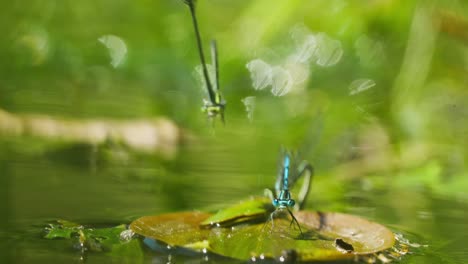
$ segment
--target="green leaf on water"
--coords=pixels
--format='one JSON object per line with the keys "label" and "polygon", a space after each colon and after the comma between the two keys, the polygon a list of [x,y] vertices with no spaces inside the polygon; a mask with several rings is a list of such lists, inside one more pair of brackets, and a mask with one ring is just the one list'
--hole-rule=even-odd
{"label": "green leaf on water", "polygon": [[72,235],[78,231],[75,231],[77,230],[65,228],[67,229],[62,228],[58,225],[50,224],[52,225],[49,225],[46,235],[45,234],[44,238],[49,239],[56,239],[60,238],[65,239],[70,239]]}
{"label": "green leaf on water", "polygon": [[347,214],[328,212],[330,213],[326,213],[307,211],[301,211],[294,214],[298,221],[306,227],[317,231],[321,234],[328,237],[332,237],[336,239],[341,239],[347,243],[352,245],[354,249],[353,254],[357,254],[361,255],[370,254],[385,250],[391,248],[395,243],[394,233],[384,226],[359,217]]}
{"label": "green leaf on water", "polygon": [[76,243],[85,248],[91,251],[98,252],[107,251],[105,252],[110,252],[117,248],[121,249],[127,242],[120,239],[121,233],[126,230],[126,225],[121,225],[113,227],[103,228],[91,228],[71,222],[63,220],[59,220],[55,223],[51,224],[46,228],[46,233],[44,238],[49,239],[55,239],[59,238],[66,239],[72,239],[76,240]]}
{"label": "green leaf on water", "polygon": [[302,234],[296,224],[291,224],[291,219],[280,218],[257,224],[249,225],[241,225],[227,229],[223,232],[218,232],[219,236],[210,238],[210,248],[215,253],[233,258],[257,260],[267,258],[283,261],[287,259],[294,261],[324,261],[354,258],[355,255],[365,255],[375,253],[392,247],[395,242],[393,233],[383,226],[355,216],[336,213],[321,213],[306,211],[302,211],[294,214],[301,226]]}
{"label": "green leaf on water", "polygon": [[126,225],[120,225],[115,227],[105,228],[87,228],[83,229],[83,231],[85,242],[92,251],[111,251],[115,245],[119,245],[122,242],[120,238],[121,233],[126,230]]}
{"label": "green leaf on water", "polygon": [[69,221],[63,220],[57,220],[56,223],[52,223],[47,227],[46,228],[46,233],[44,237],[44,238],[49,239],[70,239],[75,233],[75,236],[82,227],[81,225]]}
{"label": "green leaf on water", "polygon": [[264,223],[260,223],[252,225],[241,225],[226,229],[222,232],[218,232],[219,236],[211,238],[210,243],[211,249],[214,253],[233,258],[245,260],[249,260],[275,259],[281,261],[293,262],[297,260],[327,260],[331,259],[335,260],[344,258],[343,254],[339,252],[334,248],[332,239],[326,240],[319,239],[316,233],[310,232],[301,225],[303,234],[299,231],[298,227],[291,223],[290,219],[279,218]]}
{"label": "green leaf on water", "polygon": [[205,248],[206,244],[204,241],[208,239],[211,231],[208,229],[201,229],[199,224],[210,216],[210,214],[199,212],[181,212],[179,213],[172,213],[155,216],[146,216],[138,219],[131,223],[129,228],[134,232],[145,237],[152,238],[163,242],[171,246],[177,246],[195,249],[201,249]]}
{"label": "green leaf on water", "polygon": [[257,260],[267,258],[283,261],[321,261],[351,259],[358,255],[371,254],[391,248],[395,244],[394,234],[383,226],[355,216],[337,213],[323,213],[308,211],[302,211],[294,213],[300,225],[300,230],[287,213],[282,217],[266,218],[266,221],[243,222],[242,224],[233,225],[228,228],[222,226],[209,228],[199,226],[209,219],[215,219],[208,214],[197,212],[190,212],[174,213],[157,216],[150,216],[139,218],[129,226],[136,233],[163,242],[169,245],[183,247],[197,250],[206,249],[219,255],[242,260]]}
{"label": "green leaf on water", "polygon": [[116,263],[144,263],[144,255],[141,243],[141,241],[137,239],[132,239],[129,241],[113,244],[111,250],[107,254],[114,258]]}
{"label": "green leaf on water", "polygon": [[214,215],[208,218],[201,223],[201,226],[205,227],[216,226],[230,226],[236,224],[258,220],[265,220],[266,218],[274,209],[270,199],[266,197],[253,197],[253,198],[246,200],[225,209],[219,211]]}

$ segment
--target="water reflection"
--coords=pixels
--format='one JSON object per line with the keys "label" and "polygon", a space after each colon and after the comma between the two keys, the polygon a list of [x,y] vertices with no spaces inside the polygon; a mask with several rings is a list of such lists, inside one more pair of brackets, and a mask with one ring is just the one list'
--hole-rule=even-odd
{"label": "water reflection", "polygon": [[375,67],[379,66],[386,61],[386,56],[383,43],[377,40],[372,39],[366,35],[361,35],[355,42],[354,46],[356,54],[362,66],[369,68]]}
{"label": "water reflection", "polygon": [[249,70],[253,87],[256,90],[263,90],[271,85],[271,93],[275,96],[280,97],[294,91],[302,91],[305,86],[310,75],[311,64],[322,67],[330,67],[335,65],[341,60],[343,53],[340,41],[330,38],[326,33],[320,33],[314,34],[304,25],[300,24],[293,27],[290,32],[291,37],[295,45],[290,53],[283,58],[281,58],[279,63],[271,64],[260,58],[254,59],[246,64],[246,68]]}
{"label": "water reflection", "polygon": [[113,35],[104,35],[100,37],[99,36],[98,41],[101,43],[108,49],[111,60],[110,64],[115,68],[119,67],[120,66],[124,63],[127,53],[127,46],[124,40],[121,38],[117,36]]}
{"label": "water reflection", "polygon": [[349,95],[355,95],[365,91],[375,86],[376,85],[375,81],[374,81],[370,79],[357,79],[352,82],[349,87]]}
{"label": "water reflection", "polygon": [[245,109],[247,113],[247,117],[250,122],[252,122],[254,117],[255,105],[256,96],[248,96],[241,100],[245,107]]}

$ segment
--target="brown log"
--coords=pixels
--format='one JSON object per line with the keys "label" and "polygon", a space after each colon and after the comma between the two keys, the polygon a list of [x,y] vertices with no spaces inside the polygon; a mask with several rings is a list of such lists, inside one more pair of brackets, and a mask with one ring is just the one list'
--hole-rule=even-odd
{"label": "brown log", "polygon": [[71,142],[95,144],[100,144],[110,140],[114,140],[124,144],[130,148],[140,151],[160,154],[166,158],[172,158],[176,155],[179,144],[181,140],[181,132],[174,122],[166,118],[149,119],[129,120],[124,121],[120,120],[100,119],[85,120],[69,119],[65,119],[36,114],[22,115],[10,113],[0,109],[0,135],[11,136],[30,136],[54,140],[61,140],[67,142]]}

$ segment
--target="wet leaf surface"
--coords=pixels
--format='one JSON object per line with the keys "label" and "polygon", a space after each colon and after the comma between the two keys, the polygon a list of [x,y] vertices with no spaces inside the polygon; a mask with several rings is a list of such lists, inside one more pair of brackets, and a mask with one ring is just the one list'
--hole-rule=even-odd
{"label": "wet leaf surface", "polygon": [[253,197],[253,198],[243,201],[237,204],[227,208],[219,211],[214,215],[208,218],[200,224],[205,227],[221,225],[219,226],[227,226],[257,219],[265,219],[269,212],[275,211],[270,199],[266,197]]}
{"label": "wet leaf surface", "polygon": [[211,250],[218,254],[239,259],[249,259],[253,261],[264,259],[275,259],[281,261],[298,261],[321,260],[335,260],[349,258],[353,257],[349,254],[344,254],[336,250],[331,239],[324,239],[318,234],[301,226],[302,234],[297,227],[291,224],[290,219],[285,219],[281,218],[259,224],[238,226],[219,232],[219,236],[211,238],[210,242]]}
{"label": "wet leaf surface", "polygon": [[204,229],[200,227],[200,223],[208,218],[210,214],[199,212],[181,212],[179,213],[172,213],[155,216],[148,216],[142,217],[132,222],[129,228],[134,232],[145,237],[152,238],[163,242],[171,246],[190,247],[188,248],[200,249],[198,245],[204,245],[203,241],[207,240],[211,232],[209,229]]}
{"label": "wet leaf surface", "polygon": [[[256,206],[263,204],[261,199],[253,199],[222,211],[215,215],[197,212],[186,212],[144,217],[136,220],[129,226],[134,232],[149,238],[161,241],[169,245],[194,249],[198,250],[207,249],[214,253],[231,258],[245,260],[275,259],[281,261],[304,261],[352,259],[356,255],[365,255],[375,253],[392,247],[395,243],[394,234],[382,225],[355,216],[337,213],[324,213],[308,211],[302,211],[294,213],[299,223],[300,227],[296,224],[288,214],[272,217],[264,217],[262,221],[244,222],[231,223],[240,219],[257,219],[258,213],[266,214],[267,210]],[[209,228],[205,225],[215,220],[232,225],[228,227],[217,226]],[[252,214],[241,214],[245,208],[251,209]]]}
{"label": "wet leaf surface", "polygon": [[332,237],[336,239],[341,239],[345,242],[353,246],[354,249],[353,254],[368,254],[378,252],[389,248],[393,246],[395,242],[394,233],[382,225],[381,225],[356,216],[339,213],[325,213],[309,211],[301,211],[294,214],[297,220],[305,226],[314,230],[316,230],[325,236]]}
{"label": "wet leaf surface", "polygon": [[120,254],[123,252],[130,252],[134,255],[138,255],[142,253],[139,247],[139,243],[129,239],[125,241],[121,239],[121,233],[127,230],[125,225],[120,225],[112,227],[96,228],[87,227],[79,224],[64,220],[58,220],[57,222],[49,224],[46,228],[46,233],[43,238],[50,239],[61,239],[72,240],[76,248],[80,248],[84,250],[88,250],[94,252],[108,252],[112,255],[116,254]]}

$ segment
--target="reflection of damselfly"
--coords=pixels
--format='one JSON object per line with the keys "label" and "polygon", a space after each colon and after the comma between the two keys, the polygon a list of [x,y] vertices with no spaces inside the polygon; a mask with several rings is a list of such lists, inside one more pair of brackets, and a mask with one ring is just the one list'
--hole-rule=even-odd
{"label": "reflection of damselfly", "polygon": [[203,83],[207,90],[208,99],[204,99],[204,104],[201,110],[206,113],[210,119],[215,118],[218,114],[224,124],[224,111],[226,103],[222,97],[219,91],[219,78],[218,61],[218,57],[216,41],[212,40],[211,44],[211,48],[212,66],[214,69],[214,82],[211,82],[208,69],[206,63],[197,21],[195,11],[195,4],[196,0],[183,0],[189,7],[192,17],[201,63],[201,67],[203,78]]}
{"label": "reflection of damselfly", "polygon": [[[284,215],[286,212],[291,218],[291,224],[295,223],[298,227],[301,233],[302,233],[301,227],[291,211],[290,208],[301,209],[304,207],[306,199],[310,189],[311,179],[313,175],[313,168],[307,161],[303,161],[298,164],[298,157],[289,152],[285,151],[282,157],[282,161],[276,183],[275,184],[275,191],[269,190],[272,195],[272,203],[276,209],[271,215],[270,217],[272,221],[278,216]],[[290,190],[292,187],[302,175],[305,175],[298,197],[298,203],[292,198]]]}

